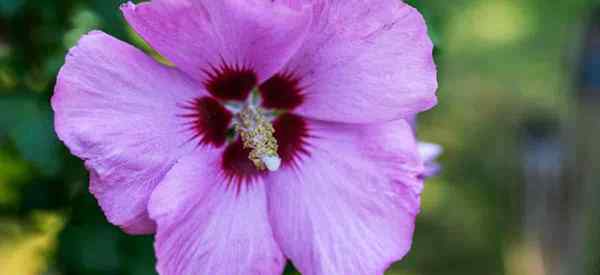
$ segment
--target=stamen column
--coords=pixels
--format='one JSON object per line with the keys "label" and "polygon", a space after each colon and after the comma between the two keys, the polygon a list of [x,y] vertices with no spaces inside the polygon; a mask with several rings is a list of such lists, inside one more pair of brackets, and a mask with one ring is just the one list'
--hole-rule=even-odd
{"label": "stamen column", "polygon": [[235,129],[240,135],[243,142],[244,148],[250,148],[251,150],[249,157],[258,170],[262,170],[277,171],[281,164],[281,159],[277,154],[278,146],[277,141],[273,135],[275,131],[272,125],[265,117],[260,108],[251,106],[245,106],[237,115]]}

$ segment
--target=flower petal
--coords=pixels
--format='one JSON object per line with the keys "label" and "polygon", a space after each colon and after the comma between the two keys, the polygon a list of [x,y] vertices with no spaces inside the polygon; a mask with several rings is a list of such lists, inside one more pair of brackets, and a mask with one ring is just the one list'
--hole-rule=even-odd
{"label": "flower petal", "polygon": [[416,151],[416,145],[409,125],[402,120],[375,126],[360,127],[311,121],[309,125],[312,135],[310,156],[299,162],[297,166],[287,167],[278,172],[270,174],[267,183],[267,190],[270,214],[276,239],[284,253],[304,275],[365,275],[382,274],[391,263],[402,258],[410,248],[416,215],[419,211],[419,198],[423,183],[417,178],[423,168]]}
{"label": "flower petal", "polygon": [[301,85],[304,89],[304,104],[300,106],[297,112],[308,117],[324,120],[357,123],[384,121],[406,116],[428,109],[436,104],[435,92],[437,88],[436,69],[432,55],[432,43],[427,33],[427,27],[422,17],[417,10],[398,0],[320,0],[321,5],[315,6],[315,21],[305,43],[284,69],[285,72],[301,79]]}
{"label": "flower petal", "polygon": [[152,233],[155,225],[147,216],[147,201],[152,190],[171,167],[179,156],[187,150],[183,145],[187,137],[182,133],[185,129],[177,115],[177,102],[183,102],[202,92],[191,79],[178,71],[161,65],[140,51],[101,32],[92,32],[82,38],[77,46],[71,49],[58,76],[52,103],[55,114],[55,129],[59,137],[75,155],[83,159],[90,173],[90,190],[96,197],[109,220],[130,233]]}
{"label": "flower petal", "polygon": [[129,24],[155,49],[192,77],[205,82],[207,70],[224,65],[254,68],[260,83],[281,69],[302,43],[308,31],[312,17],[312,10],[306,6],[296,4],[292,6],[278,1],[262,0],[239,1],[235,0],[200,0],[196,1],[184,0],[156,0],[139,4],[128,3],[123,6],[122,10]]}
{"label": "flower petal", "polygon": [[425,170],[422,177],[430,177],[434,176],[439,173],[441,169],[440,165],[436,162],[437,158],[443,153],[443,149],[441,145],[431,143],[423,142],[418,142],[418,151],[425,165]]}
{"label": "flower petal", "polygon": [[220,170],[222,159],[222,150],[209,152],[196,152],[178,162],[153,193],[149,205],[150,216],[157,222],[157,232],[155,246],[158,261],[157,268],[161,275],[221,274],[278,275],[283,271],[285,260],[273,237],[267,214],[266,196],[263,182],[258,178],[252,183],[241,185],[245,188],[236,189],[226,183],[227,179]]}

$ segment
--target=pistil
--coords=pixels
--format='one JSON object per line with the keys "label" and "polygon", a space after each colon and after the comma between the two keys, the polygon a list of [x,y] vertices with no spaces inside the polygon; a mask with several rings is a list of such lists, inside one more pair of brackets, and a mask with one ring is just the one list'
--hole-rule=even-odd
{"label": "pistil", "polygon": [[278,154],[278,143],[274,136],[275,131],[270,122],[266,119],[265,115],[261,109],[247,104],[237,115],[237,122],[235,125],[236,132],[239,133],[242,139],[244,148],[250,149],[249,158],[258,170],[262,170],[277,171],[281,164],[281,159]]}

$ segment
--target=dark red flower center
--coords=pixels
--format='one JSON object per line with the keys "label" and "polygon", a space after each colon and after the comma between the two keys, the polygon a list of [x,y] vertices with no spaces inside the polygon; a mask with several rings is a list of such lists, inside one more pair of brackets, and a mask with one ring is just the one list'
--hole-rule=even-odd
{"label": "dark red flower center", "polygon": [[201,97],[183,106],[189,111],[182,116],[190,119],[190,129],[194,131],[193,139],[199,139],[199,143],[219,147],[225,144],[229,128],[233,115],[220,102],[213,98],[209,97]]}
{"label": "dark red flower center", "polygon": [[295,78],[290,74],[276,74],[264,83],[260,85],[260,89],[259,90],[263,101],[262,106],[266,108],[278,109],[291,110],[301,105],[304,99],[301,93],[302,89],[299,85],[299,80]]}
{"label": "dark red flower center", "polygon": [[223,65],[207,73],[208,78],[204,83],[205,88],[212,95],[200,97],[183,106],[187,112],[182,117],[189,118],[190,128],[194,132],[193,139],[200,145],[207,145],[217,147],[225,146],[221,163],[224,174],[231,182],[237,184],[246,182],[266,172],[258,170],[249,158],[250,150],[244,147],[239,134],[235,132],[236,111],[224,107],[229,104],[245,105],[249,102],[248,98],[254,89],[258,90],[261,99],[259,108],[266,111],[273,110],[273,114],[280,114],[270,121],[275,131],[273,135],[278,145],[277,152],[281,159],[281,166],[294,165],[300,156],[309,154],[307,140],[309,133],[305,120],[301,117],[289,112],[303,103],[302,87],[299,86],[299,79],[290,74],[277,74],[259,85],[257,76],[253,70],[244,67]]}
{"label": "dark red flower center", "polygon": [[207,72],[208,79],[204,84],[205,88],[215,97],[222,100],[235,100],[242,101],[246,99],[254,87],[257,85],[258,79],[255,73],[250,69],[243,67],[233,67],[226,65],[224,65],[218,68],[213,68],[213,71]]}

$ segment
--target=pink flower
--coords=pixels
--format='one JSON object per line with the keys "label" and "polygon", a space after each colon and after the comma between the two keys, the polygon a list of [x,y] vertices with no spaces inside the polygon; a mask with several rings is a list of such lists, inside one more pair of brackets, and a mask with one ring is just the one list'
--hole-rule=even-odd
{"label": "pink flower", "polygon": [[417,11],[398,0],[317,0],[310,5],[300,0],[156,0],[141,4],[126,4],[121,7],[127,21],[153,47],[176,66],[163,66],[140,51],[101,32],[90,32],[70,51],[58,77],[53,100],[56,131],[72,153],[83,159],[90,173],[90,188],[110,222],[133,234],[156,233],[157,270],[162,274],[281,274],[287,258],[305,275],[380,274],[393,262],[402,258],[410,248],[422,184],[418,176],[424,171],[410,125],[402,118],[435,106],[437,82],[431,44],[424,21]]}
{"label": "pink flower", "polygon": [[418,151],[421,158],[424,163],[425,167],[424,171],[422,175],[425,178],[436,176],[440,172],[441,168],[439,164],[436,161],[439,156],[443,153],[443,149],[440,145],[431,143],[423,142],[418,142]]}
{"label": "pink flower", "polygon": [[[437,161],[438,157],[442,154],[444,150],[443,147],[438,144],[431,143],[419,141],[417,143],[418,148],[417,150],[424,164],[424,170],[422,176],[420,177],[424,179],[438,175],[442,169],[440,165]],[[416,139],[417,131],[417,116],[412,116],[407,119],[412,128]]]}

